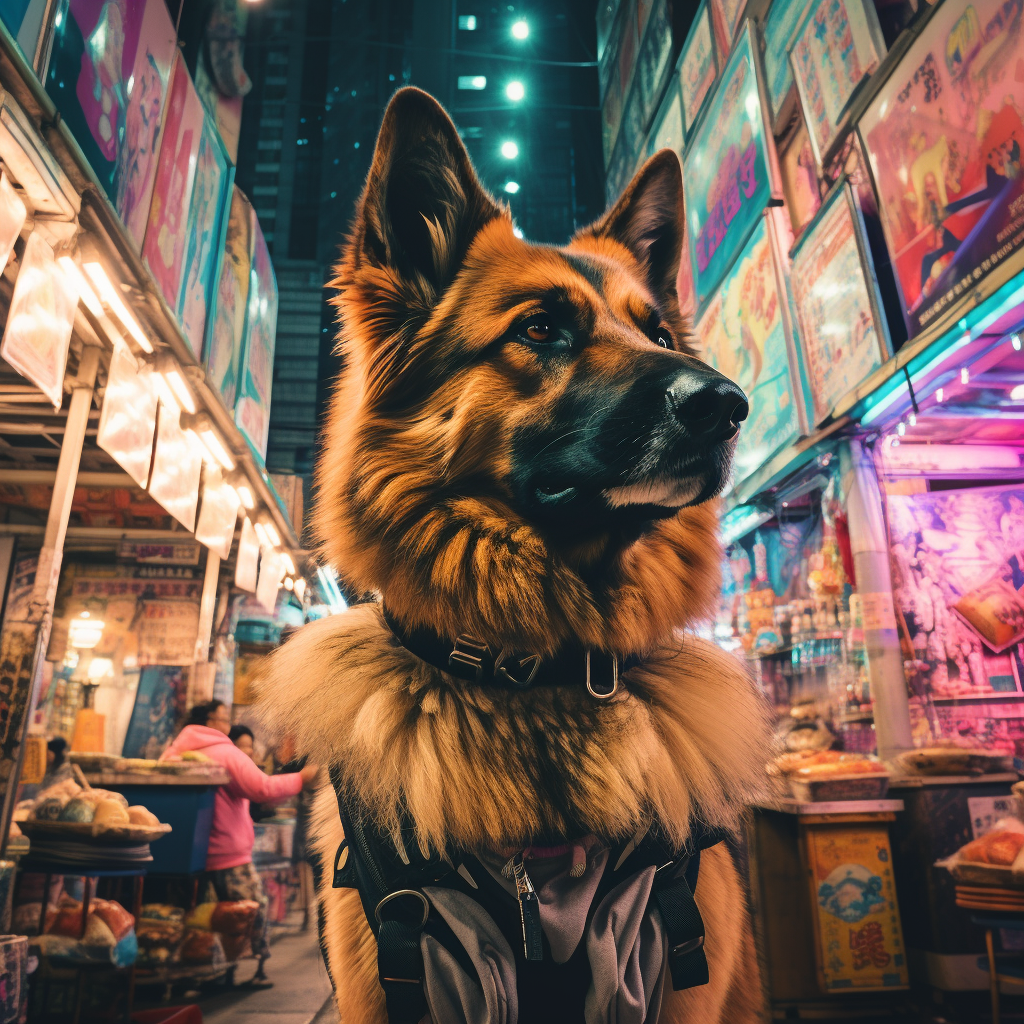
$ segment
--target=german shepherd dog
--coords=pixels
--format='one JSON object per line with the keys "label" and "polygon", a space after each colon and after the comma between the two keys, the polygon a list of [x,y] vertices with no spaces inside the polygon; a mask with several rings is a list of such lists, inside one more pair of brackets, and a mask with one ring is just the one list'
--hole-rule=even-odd
{"label": "german shepherd dog", "polygon": [[[266,722],[295,739],[299,752],[332,769],[334,780],[396,844],[411,834],[422,852],[460,850],[500,864],[513,850],[533,850],[530,872],[564,869],[582,837],[589,837],[586,872],[601,845],[623,841],[651,822],[678,848],[695,827],[734,829],[763,778],[768,736],[764,708],[740,664],[689,628],[712,617],[721,585],[716,496],[724,485],[746,401],[740,389],[698,359],[675,292],[684,216],[680,163],[668,149],[649,159],[610,211],[560,249],[517,238],[510,212],[483,190],[453,123],[430,95],[408,87],[395,94],[384,116],[369,176],[334,282],[344,368],[334,393],[318,467],[315,523],[325,556],[355,591],[380,597],[302,628],[272,656],[259,694]],[[710,983],[678,991],[666,983],[651,1002],[626,1010],[614,991],[558,1021],[738,1024],[761,1019],[761,996],[750,921],[734,860],[722,844],[704,850],[695,897],[705,921]],[[316,797],[314,844],[324,869],[318,887],[322,944],[343,1024],[384,1024],[389,1019],[378,974],[377,945],[357,889],[332,887],[331,867],[343,838],[335,792],[328,784]],[[493,686],[460,678],[409,651],[404,634],[476,639],[491,651],[530,652],[519,667],[591,650],[623,666],[617,690],[597,695],[583,685]],[[480,1018],[431,1010],[433,1024],[516,1023],[513,997]],[[550,1017],[527,1009],[520,992],[518,1020],[526,1024]]]}

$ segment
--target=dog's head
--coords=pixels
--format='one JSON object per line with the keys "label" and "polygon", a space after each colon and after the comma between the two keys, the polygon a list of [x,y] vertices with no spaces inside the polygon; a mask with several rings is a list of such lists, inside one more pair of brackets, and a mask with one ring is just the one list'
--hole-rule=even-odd
{"label": "dog's head", "polygon": [[334,398],[318,468],[318,529],[328,557],[357,589],[380,591],[398,618],[452,635],[471,633],[548,651],[571,638],[616,651],[645,649],[669,629],[708,612],[719,582],[713,498],[724,484],[746,400],[737,386],[696,358],[680,315],[675,286],[684,222],[679,160],[667,150],[649,159],[612,210],[562,248],[531,244],[515,236],[510,214],[482,189],[452,122],[432,98],[415,88],[397,92],[385,115],[369,177],[336,281],[345,367]]}

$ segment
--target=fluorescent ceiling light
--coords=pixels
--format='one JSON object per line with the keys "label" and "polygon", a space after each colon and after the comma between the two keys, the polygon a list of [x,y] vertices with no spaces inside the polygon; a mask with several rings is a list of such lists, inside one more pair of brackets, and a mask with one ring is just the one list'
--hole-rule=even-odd
{"label": "fluorescent ceiling light", "polygon": [[57,258],[57,262],[65,274],[77,287],[80,299],[87,309],[97,320],[105,319],[105,314],[101,304],[94,291],[73,259],[66,254]]}
{"label": "fluorescent ceiling light", "polygon": [[108,277],[102,265],[97,262],[86,262],[83,268],[98,292],[101,299],[114,313],[117,318],[140,347],[147,353],[153,353],[153,347],[136,320],[131,314]]}

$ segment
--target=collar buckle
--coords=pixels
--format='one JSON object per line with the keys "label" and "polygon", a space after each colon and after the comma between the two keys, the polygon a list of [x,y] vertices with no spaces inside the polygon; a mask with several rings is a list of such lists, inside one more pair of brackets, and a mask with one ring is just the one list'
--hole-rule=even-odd
{"label": "collar buckle", "polygon": [[448,669],[454,675],[475,683],[480,683],[484,680],[485,672],[489,677],[493,671],[493,656],[488,645],[482,641],[465,633],[456,638],[453,648],[448,658]]}

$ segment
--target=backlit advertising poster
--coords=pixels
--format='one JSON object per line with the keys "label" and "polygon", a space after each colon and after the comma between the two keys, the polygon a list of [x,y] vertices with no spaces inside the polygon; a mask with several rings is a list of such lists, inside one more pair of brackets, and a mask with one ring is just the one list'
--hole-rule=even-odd
{"label": "backlit advertising poster", "polygon": [[810,393],[814,426],[825,420],[841,397],[862,382],[889,354],[889,345],[863,231],[860,211],[850,185],[844,181],[835,189],[792,253],[790,281],[799,329],[800,344]]}
{"label": "backlit advertising poster", "polygon": [[203,107],[193,86],[183,59],[178,57],[168,100],[156,180],[143,250],[143,255],[170,308],[177,309],[182,279],[183,261],[190,204],[204,121]]}
{"label": "backlit advertising poster", "polygon": [[696,329],[703,357],[715,368],[738,384],[746,394],[751,412],[741,428],[734,460],[735,480],[743,480],[801,432],[801,415],[794,389],[789,342],[787,336],[786,297],[779,280],[777,258],[766,217],[757,220],[753,234],[699,320]]}
{"label": "backlit advertising poster", "polygon": [[818,0],[809,9],[793,40],[790,59],[811,141],[820,167],[826,157],[844,113],[859,87],[879,65],[886,51],[874,9],[867,0]]}
{"label": "backlit advertising poster", "polygon": [[195,355],[201,356],[207,320],[216,292],[217,280],[224,239],[224,208],[233,174],[212,119],[207,112],[203,125],[198,153],[186,232],[183,262],[184,274],[178,305],[178,317],[184,334]]}
{"label": "backlit advertising poster", "polygon": [[244,339],[252,256],[254,213],[244,194],[234,185],[227,214],[226,234],[220,268],[213,316],[208,323],[205,361],[208,383],[218,391],[227,409],[233,410],[237,398],[242,346]]}
{"label": "backlit advertising poster", "polygon": [[278,298],[276,279],[265,239],[253,212],[254,246],[246,324],[246,337],[241,365],[240,387],[235,412],[236,423],[251,445],[261,458],[265,457],[268,438],[274,356],[276,337]]}
{"label": "backlit advertising poster", "polygon": [[875,182],[881,216],[912,336],[925,328],[1024,243],[1024,178],[1021,174],[1021,147],[1024,142],[1024,42],[1021,35],[1022,0],[977,0],[969,5],[947,2],[938,9],[862,117],[859,123]]}
{"label": "backlit advertising poster", "polygon": [[773,193],[782,196],[775,184],[778,179],[760,91],[751,28],[747,22],[696,131],[688,141],[683,163],[690,247],[697,307],[703,309],[753,230]]}
{"label": "backlit advertising poster", "polygon": [[801,21],[807,9],[807,0],[773,0],[764,22],[763,32],[764,40],[764,60],[765,78],[773,123],[779,114],[782,104],[793,85],[793,81],[788,52]]}
{"label": "backlit advertising poster", "polygon": [[688,133],[693,124],[715,80],[719,66],[709,10],[705,0],[699,8],[682,49],[679,76],[681,90],[685,129]]}
{"label": "backlit advertising poster", "polygon": [[177,51],[175,31],[164,0],[63,0],[55,15],[53,45],[45,86],[137,246],[143,243],[153,193],[166,93]]}

